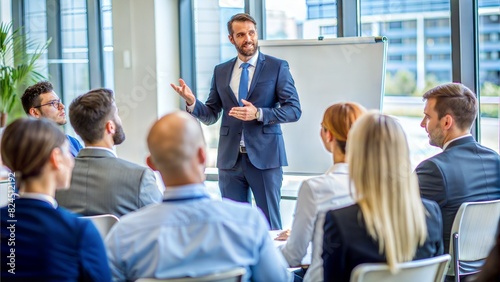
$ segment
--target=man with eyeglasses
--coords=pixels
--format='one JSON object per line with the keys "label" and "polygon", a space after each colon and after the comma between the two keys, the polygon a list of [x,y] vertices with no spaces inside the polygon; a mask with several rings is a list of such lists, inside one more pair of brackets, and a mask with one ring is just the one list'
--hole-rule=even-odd
{"label": "man with eyeglasses", "polygon": [[[54,92],[52,84],[48,81],[41,81],[27,88],[21,98],[23,107],[27,115],[36,118],[46,118],[51,120],[60,125],[65,125],[67,122],[65,108],[57,94]],[[70,145],[70,151],[74,158],[83,147],[77,139],[71,136],[66,135]]]}

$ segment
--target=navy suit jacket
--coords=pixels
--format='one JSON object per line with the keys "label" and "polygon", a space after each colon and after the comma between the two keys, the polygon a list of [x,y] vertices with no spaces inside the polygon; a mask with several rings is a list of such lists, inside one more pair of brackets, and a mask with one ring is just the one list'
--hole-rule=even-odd
{"label": "navy suit jacket", "polygon": [[437,202],[441,209],[443,219],[443,237],[445,248],[445,253],[449,252],[450,233],[456,213],[462,203],[500,199],[500,156],[492,150],[481,145],[474,140],[472,136],[452,141],[443,152],[428,159],[419,164],[416,169],[417,174],[422,197]]}
{"label": "navy suit jacket", "polygon": [[[88,220],[81,219],[63,208],[53,208],[51,204],[41,200],[20,198],[14,201],[14,206],[3,207],[0,211],[1,219],[1,281],[111,281],[111,276],[104,247],[101,237],[92,223]],[[14,253],[15,274],[9,273],[11,258],[7,257]],[[14,217],[9,217],[10,213],[8,208],[12,208]],[[17,220],[15,223],[9,220]]]}
{"label": "navy suit jacket", "polygon": [[262,122],[256,120],[248,121],[242,121],[228,115],[231,108],[239,107],[238,100],[230,87],[230,81],[235,63],[238,62],[236,58],[216,66],[214,72],[210,92],[205,104],[197,100],[192,114],[205,124],[209,125],[215,123],[220,117],[222,110],[222,119],[218,150],[217,167],[221,169],[232,169],[237,161],[242,130],[244,130],[244,139],[249,159],[254,166],[260,169],[266,169],[275,168],[288,165],[280,123],[293,122],[300,118],[301,112],[299,98],[287,62],[270,56],[259,53],[255,70],[246,100],[262,110]]}
{"label": "navy suit jacket", "polygon": [[[322,257],[324,262],[324,281],[349,281],[352,270],[358,265],[364,263],[380,263],[387,262],[386,256],[379,253],[378,243],[368,234],[359,205],[357,204],[351,206],[336,210],[329,211],[326,215],[324,229],[324,241]],[[423,203],[428,213],[426,220],[428,235],[424,245],[418,247],[414,259],[415,260],[433,257],[443,254],[442,229],[441,214],[438,206],[435,202],[422,199]]]}

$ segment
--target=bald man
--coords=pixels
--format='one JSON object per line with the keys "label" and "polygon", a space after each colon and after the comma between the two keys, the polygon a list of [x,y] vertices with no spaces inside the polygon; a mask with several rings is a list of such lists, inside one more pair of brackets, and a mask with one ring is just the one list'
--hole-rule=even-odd
{"label": "bald man", "polygon": [[211,199],[204,185],[205,177],[204,173],[206,157],[205,143],[201,128],[195,118],[184,112],[175,112],[165,116],[155,123],[151,129],[147,141],[151,155],[147,160],[149,167],[159,170],[166,187],[163,203],[149,206],[124,216],[113,228],[105,240],[114,281],[133,281],[142,277],[156,278],[195,277],[228,270],[237,267],[245,267],[247,271],[242,281],[291,281],[292,277],[286,268],[286,262],[274,246],[268,233],[268,223],[261,211],[246,204],[226,200],[220,201]]}

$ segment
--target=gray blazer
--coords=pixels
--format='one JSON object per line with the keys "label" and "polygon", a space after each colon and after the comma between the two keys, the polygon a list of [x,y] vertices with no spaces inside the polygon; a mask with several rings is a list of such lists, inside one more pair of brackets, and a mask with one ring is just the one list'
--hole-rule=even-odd
{"label": "gray blazer", "polygon": [[56,199],[59,205],[79,214],[86,216],[104,214],[113,214],[119,217],[127,213],[138,209],[146,205],[162,201],[162,195],[157,187],[154,174],[151,169],[138,165],[116,157],[110,152],[102,149],[84,148],[79,153],[75,159],[75,165],[73,171],[69,190],[58,190],[56,193]]}
{"label": "gray blazer", "polygon": [[455,216],[461,204],[465,202],[473,202],[500,199],[500,157],[498,153],[477,143],[471,136],[451,142],[443,152],[428,159],[419,164],[416,169],[422,197],[437,202],[441,209],[443,224],[443,234],[444,248],[445,254],[449,252],[450,233]]}

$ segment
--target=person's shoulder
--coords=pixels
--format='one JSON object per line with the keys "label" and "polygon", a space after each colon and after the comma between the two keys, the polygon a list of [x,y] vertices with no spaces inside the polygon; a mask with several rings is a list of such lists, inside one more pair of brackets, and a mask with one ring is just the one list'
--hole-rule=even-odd
{"label": "person's shoulder", "polygon": [[232,69],[232,68],[234,65],[236,61],[236,57],[234,57],[230,59],[215,66],[216,71],[217,70],[222,68],[223,69],[229,67]]}
{"label": "person's shoulder", "polygon": [[336,190],[340,189],[342,193],[349,192],[349,177],[347,173],[327,173],[315,176],[307,179],[302,182],[306,184],[312,189],[318,189],[322,190],[326,187],[329,190]]}
{"label": "person's shoulder", "polygon": [[261,56],[267,61],[280,63],[282,62],[286,62],[285,60],[281,59],[280,58],[265,54],[261,52],[260,51],[259,56]]}
{"label": "person's shoulder", "polygon": [[353,216],[357,217],[359,212],[360,212],[360,208],[358,204],[357,203],[353,203],[353,204],[342,207],[337,209],[331,210],[327,212],[327,216],[341,219],[345,219],[350,218]]}
{"label": "person's shoulder", "polygon": [[260,218],[264,216],[261,210],[250,205],[251,204],[238,202],[232,200],[223,198],[222,201],[212,201],[212,204],[220,208],[219,210],[227,215],[229,219],[236,220],[242,220],[246,222],[254,221],[259,221]]}
{"label": "person's shoulder", "polygon": [[145,171],[150,171],[151,169],[147,167],[130,161],[117,157],[118,158],[110,159],[110,161],[114,161],[119,164],[126,169],[132,170]]}
{"label": "person's shoulder", "polygon": [[68,220],[72,221],[77,219],[80,218],[80,215],[72,212],[61,206],[54,210],[63,218],[67,220]]}
{"label": "person's shoulder", "polygon": [[500,156],[499,153],[490,148],[483,145],[477,142],[475,142],[475,145],[485,154],[498,159],[499,160],[500,160]]}
{"label": "person's shoulder", "polygon": [[92,222],[79,215],[72,212],[63,207],[59,206],[55,211],[57,213],[61,220],[61,222],[65,222],[68,226],[72,226],[74,228],[81,229],[88,228],[88,225],[92,224]]}
{"label": "person's shoulder", "polygon": [[415,169],[416,173],[418,174],[424,170],[431,169],[433,172],[435,167],[439,167],[443,165],[443,164],[447,158],[445,152],[441,152],[424,160],[419,163]]}

